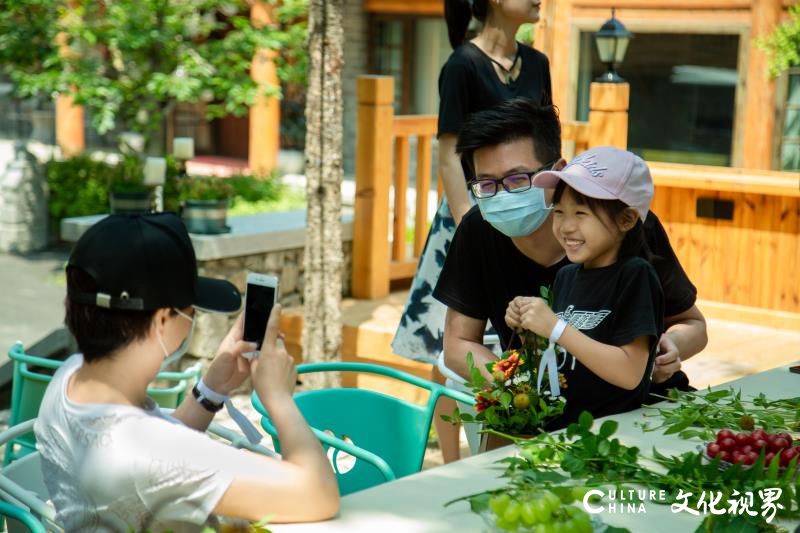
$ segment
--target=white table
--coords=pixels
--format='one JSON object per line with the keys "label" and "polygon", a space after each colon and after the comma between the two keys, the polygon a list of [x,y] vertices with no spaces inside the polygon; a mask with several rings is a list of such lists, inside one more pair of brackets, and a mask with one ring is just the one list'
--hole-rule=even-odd
{"label": "white table", "polygon": [[[468,503],[462,502],[444,508],[444,503],[460,497],[503,486],[506,481],[500,477],[502,467],[494,462],[513,453],[515,448],[510,446],[429,470],[344,497],[339,516],[334,520],[312,524],[270,525],[270,529],[276,533],[299,532],[429,533],[436,532],[452,533],[484,530],[485,526],[480,517],[469,511]],[[600,515],[606,523],[629,528],[632,532],[646,531],[650,533],[676,533],[694,530],[702,519],[685,513],[673,514],[668,505],[645,503],[646,514],[616,514],[604,513]],[[694,450],[698,441],[683,441],[674,435],[664,435],[659,431],[645,433],[633,424],[643,419],[644,409],[625,414],[612,416],[620,423],[617,435],[624,444],[637,446],[647,455],[651,455],[652,446],[657,445],[659,451],[668,455]],[[736,380],[718,387],[741,389],[744,397],[764,393],[771,398],[795,397],[800,393],[800,375],[790,373],[785,366]]]}

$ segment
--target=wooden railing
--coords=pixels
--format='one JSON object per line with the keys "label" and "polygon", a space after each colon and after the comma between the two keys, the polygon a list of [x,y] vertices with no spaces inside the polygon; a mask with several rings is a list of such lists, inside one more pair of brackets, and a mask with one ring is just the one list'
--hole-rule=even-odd
{"label": "wooden railing", "polygon": [[[427,213],[428,194],[432,178],[432,143],[437,124],[437,116],[393,116],[394,90],[393,77],[363,76],[357,80],[358,111],[357,128],[355,219],[353,241],[353,271],[352,294],[357,298],[378,298],[388,294],[391,280],[412,278],[427,235],[428,226]],[[407,212],[406,197],[409,181],[410,137],[417,137],[415,186],[417,191],[414,222],[414,236],[411,257],[407,253],[406,222]],[[390,234],[390,184],[394,185],[394,207]]]}

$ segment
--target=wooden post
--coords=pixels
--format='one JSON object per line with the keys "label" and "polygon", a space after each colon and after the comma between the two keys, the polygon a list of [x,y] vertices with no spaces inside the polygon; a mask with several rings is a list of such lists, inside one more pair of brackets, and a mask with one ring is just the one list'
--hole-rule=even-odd
{"label": "wooden post", "polygon": [[571,22],[572,0],[553,0],[542,2],[540,9],[540,21],[537,25],[534,40],[534,46],[549,58],[551,78],[553,103],[558,106],[562,119],[574,118],[574,88],[570,89],[570,56],[578,51],[571,51],[572,33]]}
{"label": "wooden post", "polygon": [[604,146],[612,146],[623,149],[627,149],[628,127],[628,113],[630,86],[626,83],[606,83],[592,82],[590,92],[589,133],[589,147]]}
{"label": "wooden post", "polygon": [[746,89],[744,108],[742,155],[742,166],[746,168],[761,169],[770,169],[772,162],[773,131],[775,124],[773,108],[775,100],[776,88],[775,81],[770,79],[767,66],[768,62],[765,52],[756,46],[756,39],[763,37],[775,29],[779,22],[782,8],[783,0],[760,0],[752,3],[751,14],[751,30],[749,46],[749,58],[746,70]]}
{"label": "wooden post", "polygon": [[[69,94],[59,94],[56,99],[55,108],[55,123],[56,143],[59,147],[63,156],[68,157],[80,154],[85,148],[84,115],[83,106],[75,105],[73,96]],[[56,42],[59,47],[59,55],[66,59],[76,58],[77,53],[69,47],[66,34],[62,32],[56,36]]]}
{"label": "wooden post", "polygon": [[[279,148],[280,120],[280,102],[277,97],[260,94],[249,112],[249,133],[248,164],[251,171],[255,174],[265,174],[276,168]],[[251,77],[259,86],[259,92],[268,87],[277,88],[280,84],[275,63],[276,51],[258,48],[253,58],[251,66]],[[257,0],[252,3],[251,14],[251,21],[256,28],[261,28],[272,22],[271,11],[271,6],[262,0]]]}
{"label": "wooden post", "polygon": [[389,271],[390,255],[388,235],[389,227],[389,192],[392,175],[392,160],[394,81],[390,76],[360,76],[357,80],[357,97],[358,101],[356,151],[356,187],[353,238],[353,258],[352,293],[355,298],[370,299],[385,297],[389,292]]}
{"label": "wooden post", "polygon": [[63,156],[68,157],[80,154],[85,148],[84,115],[84,107],[74,104],[72,95],[66,94],[59,94],[56,100],[55,109],[55,118],[56,142],[60,149]]}

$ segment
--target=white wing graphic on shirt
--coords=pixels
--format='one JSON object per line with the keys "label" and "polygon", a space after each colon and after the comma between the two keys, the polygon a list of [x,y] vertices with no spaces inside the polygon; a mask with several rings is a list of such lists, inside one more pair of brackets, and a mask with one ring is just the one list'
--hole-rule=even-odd
{"label": "white wing graphic on shirt", "polygon": [[558,317],[563,319],[578,330],[591,330],[598,326],[611,312],[610,310],[590,311],[575,311],[573,305],[569,305],[565,311],[556,313]]}

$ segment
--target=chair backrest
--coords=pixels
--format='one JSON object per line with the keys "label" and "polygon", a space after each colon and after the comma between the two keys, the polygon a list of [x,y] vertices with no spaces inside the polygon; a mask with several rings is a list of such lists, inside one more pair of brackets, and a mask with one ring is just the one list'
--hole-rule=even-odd
{"label": "chair backrest", "polygon": [[[27,354],[21,343],[17,341],[9,350],[8,355],[14,362],[12,385],[11,409],[9,417],[9,426],[13,426],[37,417],[44,394],[55,370],[63,365],[63,361]],[[162,407],[176,408],[184,398],[190,381],[199,378],[199,367],[193,367],[182,372],[160,372],[156,379],[170,384],[148,389],[148,394]],[[35,450],[35,434],[29,433],[15,439],[6,446],[3,465],[6,465],[18,458]]]}
{"label": "chair backrest", "polygon": [[[295,395],[295,401],[309,424],[313,427],[327,451],[339,483],[340,493],[344,495],[373,486],[388,480],[418,472],[422,466],[434,408],[439,395],[449,396],[471,404],[472,398],[429,381],[391,368],[361,363],[318,363],[298,366],[298,373],[334,371],[350,371],[376,374],[403,381],[431,392],[428,402],[423,406],[369,390],[344,388],[324,389],[301,392]],[[272,435],[276,449],[280,450],[280,444],[267,412],[254,393],[253,404],[262,415],[262,427]]]}
{"label": "chair backrest", "polygon": [[[433,412],[421,406],[369,390],[340,388],[315,390],[299,393],[295,396],[296,403],[310,425],[324,432],[329,432],[348,443],[377,454],[387,463],[397,478],[420,471],[424,457]],[[356,457],[351,460],[340,460],[347,457],[345,450],[330,454],[343,494],[352,492],[384,482],[384,474],[373,465]]]}

